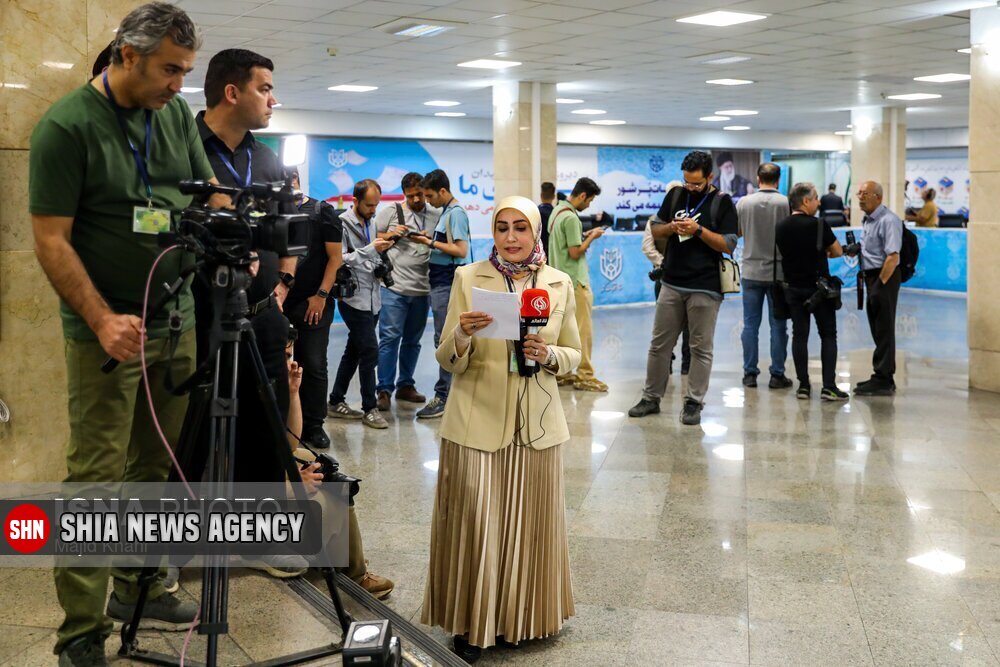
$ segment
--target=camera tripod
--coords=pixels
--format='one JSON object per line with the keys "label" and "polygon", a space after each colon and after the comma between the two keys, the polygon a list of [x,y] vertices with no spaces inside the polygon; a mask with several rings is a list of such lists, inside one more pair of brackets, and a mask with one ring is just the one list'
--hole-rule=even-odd
{"label": "camera tripod", "polygon": [[[221,497],[228,495],[233,485],[236,456],[237,393],[241,347],[249,352],[254,376],[269,426],[267,436],[272,439],[284,473],[292,481],[298,480],[299,472],[287,442],[274,388],[268,380],[265,366],[250,323],[246,289],[250,282],[249,261],[235,263],[220,263],[209,270],[213,308],[207,359],[193,376],[172,390],[176,393],[191,387],[192,395],[176,455],[186,478],[201,479],[203,472],[211,495]],[[228,632],[229,565],[226,555],[209,555],[203,568],[199,634],[208,635],[205,666],[216,667],[219,635]],[[151,664],[175,666],[180,664],[177,657],[139,650],[136,636],[150,587],[157,580],[159,567],[147,562],[139,579],[140,591],[132,619],[122,626],[120,656]],[[343,643],[331,644],[257,663],[271,667],[298,664],[340,653]],[[338,590],[338,573],[327,566],[322,572],[344,636],[352,620],[344,609]],[[205,264],[200,262],[185,271],[153,306],[148,316],[153,316],[180,290],[186,276]],[[297,500],[305,500],[301,485],[292,484]],[[181,481],[178,471],[173,469],[168,482]],[[199,446],[207,432],[208,447]]]}

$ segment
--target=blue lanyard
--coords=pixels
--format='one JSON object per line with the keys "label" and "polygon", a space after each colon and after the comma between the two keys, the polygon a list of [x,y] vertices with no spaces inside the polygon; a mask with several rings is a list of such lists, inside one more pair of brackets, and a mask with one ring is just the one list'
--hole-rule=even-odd
{"label": "blue lanyard", "polygon": [[688,217],[693,217],[698,211],[708,198],[709,193],[705,193],[701,200],[696,207],[692,210],[690,210],[690,192],[688,192],[687,197],[685,209],[688,214]]}
{"label": "blue lanyard", "polygon": [[145,160],[141,155],[129,136],[126,122],[121,108],[116,101],[109,85],[107,70],[103,74],[103,84],[108,99],[114,111],[132,154],[145,188],[148,204],[152,206],[152,187],[147,165],[150,160],[152,136],[152,111],[148,109],[145,112]]}
{"label": "blue lanyard", "polygon": [[368,220],[363,220],[363,228],[365,233],[366,243],[369,244],[371,243],[370,230],[370,225]]}
{"label": "blue lanyard", "polygon": [[[234,166],[214,141],[212,147],[216,154],[233,177],[236,183],[239,184],[240,179],[239,175]],[[246,149],[248,162],[243,187],[248,187],[251,185],[252,173],[252,153],[249,145]]]}

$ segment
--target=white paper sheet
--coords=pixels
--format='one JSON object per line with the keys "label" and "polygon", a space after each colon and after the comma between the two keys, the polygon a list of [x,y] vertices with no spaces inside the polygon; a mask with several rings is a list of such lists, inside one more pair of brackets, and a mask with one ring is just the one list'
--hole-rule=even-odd
{"label": "white paper sheet", "polygon": [[473,287],[472,292],[472,311],[482,312],[492,316],[494,321],[482,330],[475,333],[477,337],[510,340],[518,340],[520,336],[520,299],[517,294],[506,292],[496,292]]}

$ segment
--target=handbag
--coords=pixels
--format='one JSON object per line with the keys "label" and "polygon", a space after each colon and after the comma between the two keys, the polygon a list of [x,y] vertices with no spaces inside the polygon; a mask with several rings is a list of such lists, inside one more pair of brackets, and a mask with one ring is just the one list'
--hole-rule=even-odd
{"label": "handbag", "polygon": [[723,256],[719,262],[719,274],[722,294],[740,293],[741,289],[741,275],[739,266],[733,259]]}

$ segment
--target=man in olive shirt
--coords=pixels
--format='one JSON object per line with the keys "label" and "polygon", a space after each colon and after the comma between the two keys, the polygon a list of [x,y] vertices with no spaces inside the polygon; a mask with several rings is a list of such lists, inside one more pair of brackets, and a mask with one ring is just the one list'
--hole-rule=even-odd
{"label": "man in olive shirt", "polygon": [[[176,95],[193,64],[202,39],[186,13],[170,5],[155,3],[139,7],[124,18],[116,34],[111,65],[102,75],[56,102],[40,120],[31,138],[29,193],[37,257],[60,297],[68,375],[70,439],[67,455],[68,483],[158,482],[166,479],[171,462],[140,389],[140,349],[143,345],[151,382],[149,390],[159,424],[171,447],[176,445],[187,405],[186,397],[175,397],[162,386],[168,366],[176,378],[184,378],[194,369],[195,349],[193,302],[188,282],[178,300],[182,333],[172,359],[167,349],[168,313],[164,311],[142,325],[144,289],[153,260],[161,253],[156,232],[168,230],[171,214],[191,203],[178,189],[180,179],[214,179],[188,107]],[[109,568],[56,567],[56,590],[66,616],[57,633],[58,665],[107,665],[102,648],[115,620],[130,619],[138,591],[138,569],[115,569],[113,593],[104,614]],[[147,627],[176,630],[189,628],[198,608],[165,592],[160,579],[151,586],[145,609]],[[191,256],[176,250],[162,258],[151,282],[150,302],[157,299],[162,283],[174,281]],[[113,373],[103,374],[99,367],[108,354],[123,363]]]}
{"label": "man in olive shirt", "polygon": [[593,242],[603,234],[603,228],[597,226],[584,235],[579,213],[586,209],[602,191],[591,178],[583,177],[577,181],[569,198],[560,202],[553,210],[549,219],[549,261],[552,266],[567,273],[573,280],[576,303],[576,318],[580,334],[582,355],[581,361],[575,373],[571,372],[558,377],[560,386],[572,384],[576,390],[603,392],[608,390],[607,385],[596,378],[591,360],[593,341],[592,314],[593,294],[590,288],[589,270],[586,253]]}

